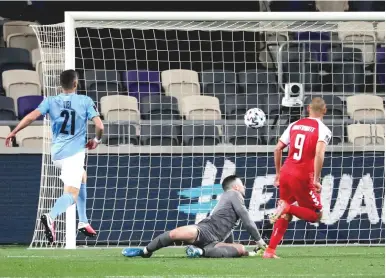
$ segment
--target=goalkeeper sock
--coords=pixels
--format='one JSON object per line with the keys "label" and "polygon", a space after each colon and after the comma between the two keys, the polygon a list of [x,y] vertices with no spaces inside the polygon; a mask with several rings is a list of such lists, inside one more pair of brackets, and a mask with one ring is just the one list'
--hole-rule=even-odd
{"label": "goalkeeper sock", "polygon": [[164,247],[170,246],[174,241],[170,238],[170,233],[169,231],[160,235],[150,242],[147,246],[144,251],[147,253],[151,253],[160,249]]}
{"label": "goalkeeper sock", "polygon": [[269,242],[269,247],[270,249],[275,250],[278,245],[284,236],[285,233],[288,227],[289,222],[287,219],[283,218],[279,218],[274,225],[270,241]]}
{"label": "goalkeeper sock", "polygon": [[292,205],[291,204],[288,213],[297,217],[300,219],[310,222],[317,222],[318,220],[318,214],[314,211],[310,209],[303,207],[296,206]]}
{"label": "goalkeeper sock", "polygon": [[86,212],[86,208],[87,192],[87,188],[85,183],[82,183],[80,188],[78,197],[77,202],[77,207],[79,222],[88,223],[88,220]]}
{"label": "goalkeeper sock", "polygon": [[57,199],[55,203],[53,209],[52,207],[50,214],[49,212],[50,217],[54,220],[57,216],[63,213],[67,210],[67,208],[74,204],[74,199],[71,193],[64,193],[61,197]]}

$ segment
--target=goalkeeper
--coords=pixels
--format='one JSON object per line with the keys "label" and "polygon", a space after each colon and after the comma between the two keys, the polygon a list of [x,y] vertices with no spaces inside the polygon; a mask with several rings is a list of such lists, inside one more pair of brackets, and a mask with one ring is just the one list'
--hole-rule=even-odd
{"label": "goalkeeper", "polygon": [[177,241],[181,241],[187,244],[192,244],[186,248],[187,257],[231,258],[251,255],[252,256],[256,255],[256,252],[247,252],[242,244],[233,243],[233,228],[238,225],[240,218],[246,229],[257,243],[258,248],[266,249],[266,244],[261,237],[256,225],[249,215],[244,203],[245,187],[240,179],[237,176],[233,175],[224,179],[222,185],[224,192],[211,215],[195,225],[184,226],[164,233],[160,235],[153,240],[144,248],[125,248],[122,252],[123,256],[130,257],[141,256],[146,258],[150,257],[156,251],[160,249],[171,245]]}

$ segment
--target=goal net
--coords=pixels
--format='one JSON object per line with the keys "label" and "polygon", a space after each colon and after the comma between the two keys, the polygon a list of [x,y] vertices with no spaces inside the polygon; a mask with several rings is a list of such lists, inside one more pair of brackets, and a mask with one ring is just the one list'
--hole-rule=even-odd
{"label": "goal net", "polygon": [[[102,145],[87,154],[87,212],[91,225],[100,234],[90,240],[76,233],[75,206],[57,220],[57,247],[81,245],[94,246],[143,246],[160,233],[184,225],[196,223],[208,215],[221,197],[221,180],[235,173],[244,180],[246,187],[246,206],[254,220],[267,238],[271,231],[267,218],[276,205],[278,191],[273,185],[275,173],[273,154],[274,146],[287,125],[305,115],[311,97],[322,96],[327,104],[328,112],[324,121],[332,131],[333,137],[327,149],[322,176],[323,220],[317,225],[293,219],[282,244],[344,244],[353,243],[376,244],[384,243],[384,141],[385,135],[384,94],[384,24],[375,20],[351,21],[337,19],[314,21],[301,20],[283,21],[242,17],[237,20],[227,17],[202,18],[170,20],[152,19],[151,12],[141,20],[133,13],[124,18],[102,16],[100,20],[91,12],[83,20],[66,16],[66,23],[48,26],[34,26],[40,45],[44,95],[49,96],[60,94],[59,73],[66,68],[75,68],[81,78],[78,93],[91,96],[103,118],[105,129]],[[62,192],[62,184],[48,154],[50,140],[46,138],[43,156],[41,188],[36,225],[31,247],[48,247],[39,219],[41,214],[48,212]],[[260,107],[267,115],[267,126],[257,130],[245,128],[243,119],[245,112],[254,107]],[[245,244],[254,244],[242,225],[234,230],[235,240]],[[94,127],[90,124],[88,137],[93,138]],[[47,118],[44,123],[48,135],[50,122]]]}

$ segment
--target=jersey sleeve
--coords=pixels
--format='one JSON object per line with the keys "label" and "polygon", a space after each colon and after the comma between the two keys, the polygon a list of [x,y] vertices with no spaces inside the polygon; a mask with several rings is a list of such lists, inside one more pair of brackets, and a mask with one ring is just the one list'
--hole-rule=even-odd
{"label": "jersey sleeve", "polygon": [[330,141],[332,136],[331,132],[329,128],[323,124],[319,124],[319,131],[318,138],[318,142],[325,142],[327,146],[328,145]]}
{"label": "jersey sleeve", "polygon": [[86,104],[87,116],[88,120],[92,120],[95,117],[99,116],[99,113],[93,101],[90,97],[87,97]]}
{"label": "jersey sleeve", "polygon": [[49,111],[49,102],[48,97],[44,99],[37,108],[37,109],[42,115],[46,115]]}
{"label": "jersey sleeve", "polygon": [[288,126],[282,135],[279,140],[286,145],[289,145],[290,141],[290,132],[292,125],[292,124]]}
{"label": "jersey sleeve", "polygon": [[245,205],[244,200],[244,199],[240,193],[236,192],[235,193],[231,199],[232,201],[232,205],[236,213],[241,220],[245,228],[249,233],[255,241],[259,241],[261,238],[261,236],[254,221],[250,217]]}

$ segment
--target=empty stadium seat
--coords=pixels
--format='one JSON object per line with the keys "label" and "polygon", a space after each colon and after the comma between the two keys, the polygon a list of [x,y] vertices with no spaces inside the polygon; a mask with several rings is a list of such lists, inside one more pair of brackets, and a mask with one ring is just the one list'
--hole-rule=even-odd
{"label": "empty stadium seat", "polygon": [[104,125],[104,133],[102,137],[102,143],[108,145],[117,145],[124,144],[125,142],[125,138],[124,129],[123,125],[109,123]]}
{"label": "empty stadium seat", "polygon": [[259,94],[257,95],[267,94],[278,93],[277,83],[276,78],[276,73],[271,71],[261,70],[250,70],[238,73],[238,76],[240,91],[239,93],[242,93],[250,95],[255,94],[253,95]]}
{"label": "empty stadium seat", "polygon": [[225,70],[206,70],[201,73],[201,80],[203,88],[203,93],[207,94],[216,95],[214,96],[225,94],[235,94],[237,91],[236,78],[236,74],[233,72]]}
{"label": "empty stadium seat", "polygon": [[44,135],[43,126],[29,126],[17,133],[16,140],[17,142],[20,147],[35,148],[41,148],[43,147],[43,143]]}
{"label": "empty stadium seat", "polygon": [[322,97],[324,100],[326,104],[327,112],[324,117],[327,118],[343,118],[345,115],[345,108],[341,98],[331,95],[326,95],[322,96],[317,95],[313,95],[312,97],[309,96],[305,98],[304,103],[304,115],[308,115],[307,109],[308,105],[312,102],[312,98],[318,97]]}
{"label": "empty stadium seat", "polygon": [[357,94],[359,95],[354,95],[346,98],[347,108],[347,112],[349,116],[353,119],[358,121],[365,120],[375,121],[376,119],[380,120],[384,120],[384,111],[383,100],[381,97],[371,94]]}
{"label": "empty stadium seat", "polygon": [[373,138],[374,138],[374,142],[375,144],[379,144],[384,145],[385,143],[385,125],[383,124],[376,124],[378,125],[373,125],[371,126]]}
{"label": "empty stadium seat", "polygon": [[4,41],[7,41],[8,37],[13,34],[35,34],[31,26],[29,25],[37,25],[39,24],[35,22],[23,21],[8,21],[3,24],[3,37]]}
{"label": "empty stadium seat", "polygon": [[380,22],[378,23],[377,23],[375,28],[377,40],[381,42],[382,43],[386,42],[385,41],[385,22]]}
{"label": "empty stadium seat", "polygon": [[321,79],[320,72],[321,68],[320,63],[316,63],[317,61],[316,57],[313,56],[311,52],[307,51],[306,49],[299,45],[300,46],[292,46],[284,48],[281,56],[282,60],[283,82],[286,83],[301,83],[305,84],[305,90],[311,90],[315,91],[320,89],[321,83]]}
{"label": "empty stadium seat", "polygon": [[134,125],[123,125],[124,143],[124,144],[139,145],[139,141],[137,131],[137,127]]}
{"label": "empty stadium seat", "polygon": [[209,145],[211,146],[219,144],[221,142],[221,138],[220,133],[218,127],[214,125],[210,125],[206,124],[207,125],[184,125],[182,129],[183,143],[186,146],[202,146]]}
{"label": "empty stadium seat", "polygon": [[245,114],[248,110],[252,108],[259,107],[260,105],[259,100],[262,99],[257,96],[257,95],[252,94],[250,95],[239,95],[229,96],[226,98],[225,109],[225,114],[227,119],[243,119]]}
{"label": "empty stadium seat", "polygon": [[11,98],[3,96],[0,96],[0,121],[3,120],[16,120],[16,115],[14,107],[14,100]]}
{"label": "empty stadium seat", "polygon": [[[43,100],[43,96],[38,96],[34,95],[36,96],[24,96],[20,97],[17,99],[18,115],[19,119],[21,119],[31,112],[36,109]],[[38,120],[43,120],[43,116],[42,116],[37,119]]]}
{"label": "empty stadium seat", "polygon": [[85,88],[87,93],[86,94],[92,98],[95,102],[99,103],[101,98],[104,96],[118,94],[122,89],[119,72],[111,70],[91,70],[89,71],[85,71],[84,76],[84,80]]}
{"label": "empty stadium seat", "polygon": [[42,65],[42,61],[37,61],[36,67],[36,71],[38,74],[40,83],[46,95],[56,95],[59,90],[60,93],[60,86],[58,86],[60,83],[60,75],[64,68],[63,66],[64,64],[59,62],[57,63],[46,63],[43,69]]}
{"label": "empty stadium seat", "polygon": [[166,70],[161,73],[162,86],[163,86],[166,95],[175,97],[178,99],[179,109],[182,110],[181,103],[182,98],[186,96],[195,95],[200,95],[200,86],[197,72],[190,70]]}
{"label": "empty stadium seat", "polygon": [[[31,62],[30,52],[29,51],[25,49],[15,48],[0,48],[0,73],[1,75],[4,71],[17,69],[32,70],[33,68]],[[0,90],[4,89],[2,83],[0,83]],[[0,78],[0,82],[1,82],[2,82],[2,78]]]}
{"label": "empty stadium seat", "polygon": [[31,51],[31,57],[32,65],[37,71],[36,65],[40,60],[41,62],[41,58],[40,49],[38,48],[36,48]]}
{"label": "empty stadium seat", "polygon": [[177,99],[175,97],[159,95],[151,95],[146,97],[142,98],[140,105],[140,110],[142,119],[147,120],[161,120],[180,119],[180,115],[178,105]]}
{"label": "empty stadium seat", "polygon": [[372,143],[372,140],[371,125],[367,124],[352,124],[347,126],[348,137],[348,141],[353,144],[356,145],[361,146],[368,145]]}
{"label": "empty stadium seat", "polygon": [[38,40],[35,34],[33,33],[16,33],[9,35],[6,42],[8,47],[22,48],[31,51],[39,46]]}
{"label": "empty stadium seat", "polygon": [[362,55],[360,49],[356,48],[343,47],[332,47],[329,53],[330,59],[332,66],[332,80],[333,88],[334,92],[342,92],[355,93],[363,91],[363,86],[365,82],[365,73],[364,64],[362,59]]}
{"label": "empty stadium seat", "polygon": [[3,86],[5,90],[7,96],[13,98],[14,100],[16,110],[19,111],[17,104],[17,100],[19,97],[33,95],[41,95],[41,87],[38,74],[34,71],[24,70],[11,70],[3,72],[2,76]]}
{"label": "empty stadium seat", "polygon": [[226,141],[234,145],[259,145],[262,143],[259,132],[260,133],[259,129],[255,129],[249,128],[244,125],[226,125],[225,127]]}
{"label": "empty stadium seat", "polygon": [[112,96],[106,96],[102,97],[100,102],[101,112],[104,116],[104,119],[110,121],[140,121],[140,113],[139,113],[137,100],[135,97],[119,95],[114,95]]}
{"label": "empty stadium seat", "polygon": [[150,94],[160,94],[161,90],[160,73],[157,71],[131,70],[123,73],[122,78],[130,96],[134,96],[140,101],[144,97]]}
{"label": "empty stadium seat", "polygon": [[300,32],[295,34],[298,41],[309,41],[309,43],[305,43],[306,50],[310,52],[319,61],[327,61],[328,57],[327,56],[328,50],[331,44],[331,37],[329,32]]}
{"label": "empty stadium seat", "polygon": [[146,145],[167,146],[175,146],[180,145],[178,136],[179,137],[181,133],[179,126],[165,125],[141,125],[141,139],[142,145]]}
{"label": "empty stadium seat", "polygon": [[341,144],[345,142],[345,138],[344,125],[342,124],[336,124],[334,125],[330,125],[327,127],[331,130],[332,136],[330,144],[332,145],[336,145]]}
{"label": "empty stadium seat", "polygon": [[[338,23],[338,36],[345,46],[359,48],[362,54],[362,61],[366,63],[374,63],[374,56],[375,46],[373,43],[376,39],[375,34],[375,30],[372,22],[348,21],[342,21]],[[365,42],[370,44],[364,44]]]}
{"label": "empty stadium seat", "polygon": [[281,105],[283,96],[277,93],[273,94],[263,95],[262,99],[259,99],[259,108],[260,108],[266,113],[267,119],[271,119],[279,117],[281,113],[282,107]]}
{"label": "empty stadium seat", "polygon": [[209,96],[202,96],[196,95],[198,96],[187,96],[182,99],[183,114],[187,120],[217,120],[221,119],[221,113],[218,98]]}
{"label": "empty stadium seat", "polygon": [[284,132],[286,128],[287,128],[289,124],[287,120],[284,120],[280,119],[275,123],[269,120],[265,126],[261,128],[261,139],[264,145],[265,144],[272,145],[276,145],[279,139]]}
{"label": "empty stadium seat", "polygon": [[11,131],[10,127],[8,126],[0,126],[0,142],[1,146],[5,146],[6,139],[9,134]]}

